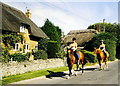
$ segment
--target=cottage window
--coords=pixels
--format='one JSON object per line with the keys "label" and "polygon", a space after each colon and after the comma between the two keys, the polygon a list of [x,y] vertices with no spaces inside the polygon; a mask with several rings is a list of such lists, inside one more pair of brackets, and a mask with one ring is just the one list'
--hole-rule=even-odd
{"label": "cottage window", "polygon": [[29,45],[28,44],[24,44],[24,53],[26,53],[30,50],[27,49],[29,49]]}
{"label": "cottage window", "polygon": [[35,45],[35,49],[38,50],[38,45]]}
{"label": "cottage window", "polygon": [[24,47],[25,50],[28,50],[29,48],[28,44],[25,44]]}
{"label": "cottage window", "polygon": [[21,25],[20,28],[20,32],[25,33],[25,27],[26,29],[25,25]]}
{"label": "cottage window", "polygon": [[20,44],[19,43],[15,43],[14,48],[15,52],[16,51],[20,49]]}

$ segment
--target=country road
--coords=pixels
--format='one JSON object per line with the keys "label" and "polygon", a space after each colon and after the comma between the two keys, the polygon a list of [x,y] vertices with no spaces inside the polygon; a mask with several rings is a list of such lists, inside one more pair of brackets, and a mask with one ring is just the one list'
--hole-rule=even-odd
{"label": "country road", "polygon": [[[65,72],[63,72],[53,73],[52,71],[48,71],[50,72],[50,75],[44,77],[32,79],[19,82],[13,83],[11,84],[50,84],[52,85],[50,86],[54,86],[51,84],[114,84],[118,84],[118,60],[117,60],[113,62],[109,62],[108,64],[109,68],[106,70],[101,70],[101,72],[98,68],[99,66],[97,65],[89,67],[86,67],[84,71],[84,73],[85,74],[81,75],[81,71],[80,70],[77,76],[73,76],[68,79],[64,78],[66,77],[66,74],[67,72],[68,74],[68,70],[66,73]],[[111,86],[113,85],[108,85]]]}

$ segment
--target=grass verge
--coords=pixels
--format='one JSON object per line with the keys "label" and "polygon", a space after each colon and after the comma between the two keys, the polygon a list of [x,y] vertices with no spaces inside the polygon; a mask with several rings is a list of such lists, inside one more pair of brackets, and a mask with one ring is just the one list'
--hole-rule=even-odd
{"label": "grass verge", "polygon": [[[13,75],[12,75],[5,77],[2,78],[2,83],[3,85],[8,84],[14,82],[16,82],[24,80],[38,77],[48,75],[49,73],[47,70],[54,72],[56,72],[67,71],[68,69],[69,68],[65,66],[63,67],[49,68],[35,71],[33,71],[21,74]],[[87,63],[85,66],[89,66],[94,65],[94,64]],[[74,65],[73,68],[74,69],[77,67]],[[81,68],[81,65],[80,66]]]}

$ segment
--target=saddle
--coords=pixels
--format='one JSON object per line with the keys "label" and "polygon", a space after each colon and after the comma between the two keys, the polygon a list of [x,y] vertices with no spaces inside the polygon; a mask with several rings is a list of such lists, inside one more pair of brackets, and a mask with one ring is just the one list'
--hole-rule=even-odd
{"label": "saddle", "polygon": [[77,60],[81,57],[80,56],[77,52],[74,52],[74,55]]}

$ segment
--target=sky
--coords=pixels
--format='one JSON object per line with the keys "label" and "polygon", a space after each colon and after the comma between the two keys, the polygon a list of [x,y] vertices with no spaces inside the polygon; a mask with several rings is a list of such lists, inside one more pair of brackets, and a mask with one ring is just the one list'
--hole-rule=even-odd
{"label": "sky", "polygon": [[11,6],[20,10],[24,13],[25,13],[27,8],[29,8],[31,12],[32,16],[32,20],[37,26],[42,27],[44,24],[46,19],[48,18],[55,26],[59,26],[62,31],[63,31],[65,35],[72,30],[83,30],[87,29],[88,26],[93,24],[96,23],[103,22],[103,19],[105,19],[105,22],[110,23],[118,23],[118,2],[114,0],[115,1],[109,1],[111,2],[106,1],[100,2],[102,1],[94,2],[96,1],[91,1],[87,0],[90,2],[84,1],[61,1],[56,2],[50,1],[46,1],[46,2],[42,0],[43,1],[32,2],[34,1],[29,2],[25,1],[26,2],[21,1],[17,2],[12,1],[6,2],[8,1],[2,3],[5,3]]}

